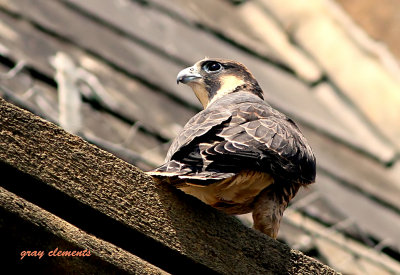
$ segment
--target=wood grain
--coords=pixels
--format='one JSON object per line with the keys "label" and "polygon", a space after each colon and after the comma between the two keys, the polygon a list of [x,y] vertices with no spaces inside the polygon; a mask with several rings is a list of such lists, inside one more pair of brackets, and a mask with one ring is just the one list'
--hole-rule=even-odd
{"label": "wood grain", "polygon": [[[38,190],[43,186],[73,199],[71,204],[76,203],[81,208],[89,207],[99,213],[100,219],[109,218],[118,224],[123,224],[126,229],[134,235],[146,236],[150,243],[158,243],[170,251],[215,272],[226,274],[238,273],[255,274],[295,274],[299,270],[309,270],[305,274],[334,274],[334,271],[290,248],[244,226],[240,222],[166,186],[158,185],[138,169],[89,144],[78,137],[69,134],[55,125],[0,99],[0,161],[37,180]],[[10,189],[14,185],[23,189],[24,185],[18,182],[12,182]],[[86,223],[96,222],[96,215],[92,220],[86,217]],[[79,216],[79,210],[70,215]],[[114,241],[118,242],[118,236],[114,236]],[[35,194],[30,195],[34,200]],[[99,231],[92,228],[93,232]],[[48,206],[50,212],[52,206]]]}

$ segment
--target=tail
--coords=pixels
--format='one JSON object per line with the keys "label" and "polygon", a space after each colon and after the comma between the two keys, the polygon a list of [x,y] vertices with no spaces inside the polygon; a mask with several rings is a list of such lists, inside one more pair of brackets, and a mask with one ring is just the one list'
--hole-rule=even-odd
{"label": "tail", "polygon": [[281,220],[284,212],[288,205],[290,200],[295,196],[298,190],[301,185],[297,183],[293,183],[289,184],[285,182],[284,183],[276,182],[265,189],[259,194],[255,200],[254,204],[253,213],[254,229],[255,229],[264,233],[275,239],[276,239],[279,231],[280,225]]}

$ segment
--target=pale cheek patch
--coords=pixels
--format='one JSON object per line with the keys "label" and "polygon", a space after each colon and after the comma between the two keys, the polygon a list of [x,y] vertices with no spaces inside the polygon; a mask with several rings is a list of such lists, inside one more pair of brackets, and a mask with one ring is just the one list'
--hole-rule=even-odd
{"label": "pale cheek patch", "polygon": [[244,80],[235,76],[229,75],[231,76],[222,76],[220,79],[220,84],[221,82],[220,88],[217,93],[208,104],[210,104],[219,98],[220,98],[230,93],[235,90],[238,86],[245,84]]}
{"label": "pale cheek patch", "polygon": [[201,83],[192,82],[188,84],[192,89],[204,108],[206,108],[209,103],[209,100],[208,93],[204,87],[204,85],[205,84]]}

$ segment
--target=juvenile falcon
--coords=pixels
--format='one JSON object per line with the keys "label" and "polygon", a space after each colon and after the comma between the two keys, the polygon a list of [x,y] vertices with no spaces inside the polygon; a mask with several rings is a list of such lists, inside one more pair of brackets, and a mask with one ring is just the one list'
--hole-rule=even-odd
{"label": "juvenile falcon", "polygon": [[314,182],[316,173],[316,160],[310,147],[296,124],[289,118],[273,108],[263,100],[263,92],[258,83],[249,70],[242,64],[231,60],[206,58],[183,70],[177,75],[177,83],[181,82],[190,86],[203,106],[203,110],[190,119],[173,142],[167,154],[165,164],[148,173],[161,182],[166,182],[212,206],[228,214],[241,214],[253,212],[254,228],[274,238],[277,237],[281,218],[289,202],[301,187]]}

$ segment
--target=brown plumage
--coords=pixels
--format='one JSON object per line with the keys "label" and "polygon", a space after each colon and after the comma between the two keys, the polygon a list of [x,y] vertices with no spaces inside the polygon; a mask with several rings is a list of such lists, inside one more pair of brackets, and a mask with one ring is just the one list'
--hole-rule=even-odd
{"label": "brown plumage", "polygon": [[228,214],[241,214],[253,212],[254,228],[274,238],[277,237],[281,218],[289,202],[295,195],[300,187],[315,182],[316,162],[311,148],[295,123],[283,114],[274,109],[263,100],[263,92],[254,77],[244,65],[230,60],[206,58],[179,73],[177,80],[190,86],[204,107],[203,111],[191,118],[173,142],[168,152],[165,164],[148,173],[160,181],[172,184],[183,191]]}

